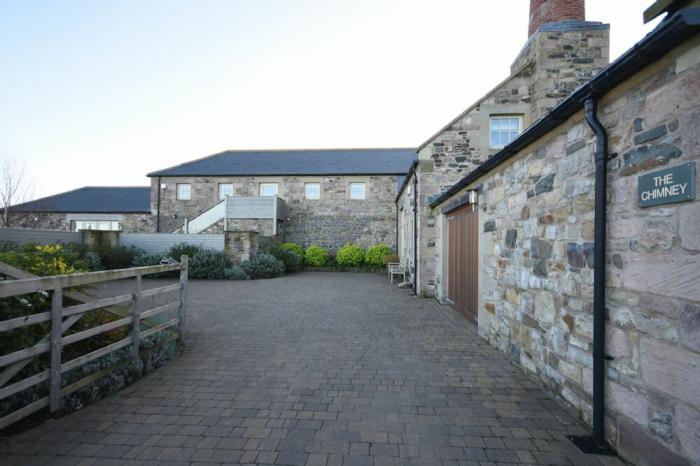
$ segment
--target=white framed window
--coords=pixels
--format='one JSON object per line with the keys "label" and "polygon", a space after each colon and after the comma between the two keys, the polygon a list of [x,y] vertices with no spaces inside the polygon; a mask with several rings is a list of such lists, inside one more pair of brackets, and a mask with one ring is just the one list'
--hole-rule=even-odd
{"label": "white framed window", "polygon": [[354,183],[350,183],[350,199],[366,199],[366,188],[365,183],[360,183],[356,182]]}
{"label": "white framed window", "polygon": [[259,187],[260,196],[276,196],[278,193],[278,184],[276,183],[260,183],[260,189]]}
{"label": "white framed window", "polygon": [[184,183],[182,184],[177,184],[176,187],[176,191],[177,199],[180,200],[190,200],[191,198],[191,185],[189,184]]}
{"label": "white framed window", "polygon": [[221,183],[218,186],[218,199],[221,200],[225,199],[227,197],[231,197],[234,193],[234,189],[233,184]]}
{"label": "white framed window", "polygon": [[320,199],[320,183],[305,183],[305,199],[311,199],[315,200]]}
{"label": "white framed window", "polygon": [[120,222],[116,221],[96,220],[75,220],[74,223],[74,231],[89,230],[114,231],[120,230]]}
{"label": "white framed window", "polygon": [[503,148],[519,136],[522,130],[522,117],[515,115],[505,116],[490,116],[489,133],[489,144],[491,148]]}

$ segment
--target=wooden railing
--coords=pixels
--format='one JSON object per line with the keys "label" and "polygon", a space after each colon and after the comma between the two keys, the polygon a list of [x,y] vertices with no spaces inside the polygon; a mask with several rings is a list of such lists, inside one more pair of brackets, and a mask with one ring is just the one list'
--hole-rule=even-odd
{"label": "wooden railing", "polygon": [[[0,281],[0,299],[40,292],[51,292],[51,310],[0,321],[0,339],[4,332],[50,321],[50,333],[32,346],[0,356],[0,368],[5,368],[0,374],[0,401],[43,382],[49,381],[49,395],[32,402],[0,418],[0,430],[13,423],[48,406],[52,413],[59,410],[62,397],[74,392],[109,373],[109,369],[98,371],[63,387],[63,374],[130,345],[134,356],[138,358],[141,340],[168,329],[176,329],[178,339],[182,339],[184,332],[188,273],[188,256],[182,256],[180,263],[95,272]],[[134,292],[100,299],[89,302],[64,307],[64,295],[75,295],[74,288],[130,278],[134,280]],[[125,338],[68,361],[62,361],[62,347],[124,326],[130,326],[129,336]],[[63,334],[90,311],[118,305],[129,305],[131,313],[116,320],[68,335]],[[50,368],[10,384],[6,385],[15,375],[33,359],[47,352],[50,353]],[[179,270],[179,283],[146,290],[142,290],[142,278],[147,275]],[[173,310],[178,310],[177,317],[141,330],[141,321]],[[144,299],[166,296],[178,291],[177,300],[148,309],[144,309]]]}

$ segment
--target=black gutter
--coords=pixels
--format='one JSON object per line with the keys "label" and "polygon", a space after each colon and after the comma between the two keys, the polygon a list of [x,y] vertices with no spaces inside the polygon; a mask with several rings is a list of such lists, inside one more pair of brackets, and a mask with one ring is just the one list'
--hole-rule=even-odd
{"label": "black gutter", "polygon": [[395,201],[397,204],[403,192],[407,186],[410,181],[412,176],[414,175],[419,162],[416,159],[411,165],[407,173],[405,173],[405,177],[403,183],[399,188],[397,194],[395,198]]}
{"label": "black gutter", "polygon": [[594,249],[594,274],[593,335],[593,445],[603,452],[606,448],[605,441],[605,382],[606,376],[605,357],[605,332],[606,260],[606,219],[607,195],[608,135],[605,128],[597,118],[597,97],[591,96],[584,102],[586,119],[589,126],[595,134],[596,139],[595,162],[595,193],[594,210],[595,214]]}
{"label": "black gutter", "polygon": [[157,182],[157,218],[156,233],[160,233],[160,218],[161,196],[161,178],[159,175]]}
{"label": "black gutter", "polygon": [[687,8],[676,13],[662,22],[651,32],[620,57],[602,70],[589,81],[577,88],[573,93],[527,129],[514,141],[478,167],[429,204],[431,208],[436,208],[452,196],[478,179],[514,156],[533,142],[544,136],[579,111],[587,96],[594,95],[600,98],[615,87],[639,71],[666,54],[673,48],[686,41],[700,30],[700,8]]}
{"label": "black gutter", "polygon": [[395,250],[397,256],[399,253],[399,219],[400,219],[398,203],[395,203],[396,210],[395,227]]}

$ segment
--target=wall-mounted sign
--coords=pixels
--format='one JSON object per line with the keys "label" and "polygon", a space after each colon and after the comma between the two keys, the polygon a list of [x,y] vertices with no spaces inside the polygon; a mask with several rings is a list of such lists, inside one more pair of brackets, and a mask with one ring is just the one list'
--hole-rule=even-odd
{"label": "wall-mounted sign", "polygon": [[695,162],[689,162],[684,164],[660,170],[647,174],[638,177],[638,207],[646,207],[686,201],[695,199]]}

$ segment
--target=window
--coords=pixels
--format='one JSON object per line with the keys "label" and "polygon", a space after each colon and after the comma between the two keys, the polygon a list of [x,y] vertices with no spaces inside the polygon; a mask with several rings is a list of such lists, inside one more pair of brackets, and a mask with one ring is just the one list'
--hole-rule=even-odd
{"label": "window", "polygon": [[218,185],[218,198],[221,200],[226,199],[224,198],[229,197],[233,196],[234,192],[233,184],[223,184],[223,183]]}
{"label": "window", "polygon": [[191,185],[189,184],[177,184],[176,188],[177,190],[177,199],[180,200],[190,200],[191,198]]}
{"label": "window", "polygon": [[90,220],[81,220],[79,221],[74,221],[74,231],[89,230],[115,231],[120,230],[120,222],[116,221]]}
{"label": "window", "polygon": [[365,183],[350,183],[350,199],[366,199],[366,194]]}
{"label": "window", "polygon": [[504,147],[514,140],[521,132],[521,116],[498,116],[490,118],[490,148],[500,148]]}
{"label": "window", "polygon": [[260,183],[260,196],[274,196],[278,194],[278,184],[276,183]]}
{"label": "window", "polygon": [[320,199],[320,183],[305,183],[305,198],[308,199]]}

